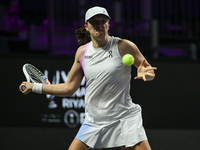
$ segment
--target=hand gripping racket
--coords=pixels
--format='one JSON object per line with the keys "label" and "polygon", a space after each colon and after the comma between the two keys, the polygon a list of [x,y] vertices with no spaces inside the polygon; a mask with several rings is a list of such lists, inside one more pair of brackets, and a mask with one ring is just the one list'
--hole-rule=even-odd
{"label": "hand gripping racket", "polygon": [[[38,69],[34,66],[30,64],[24,64],[22,69],[27,81],[29,82],[36,83],[49,84],[49,85],[51,84],[44,74]],[[23,92],[26,88],[26,85],[22,84],[24,85],[21,85],[21,89]]]}

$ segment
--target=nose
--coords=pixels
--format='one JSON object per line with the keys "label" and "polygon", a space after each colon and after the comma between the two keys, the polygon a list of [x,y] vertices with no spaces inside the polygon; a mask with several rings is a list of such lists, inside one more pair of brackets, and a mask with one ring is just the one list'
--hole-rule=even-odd
{"label": "nose", "polygon": [[97,29],[101,28],[101,24],[96,24],[95,23],[94,28]]}

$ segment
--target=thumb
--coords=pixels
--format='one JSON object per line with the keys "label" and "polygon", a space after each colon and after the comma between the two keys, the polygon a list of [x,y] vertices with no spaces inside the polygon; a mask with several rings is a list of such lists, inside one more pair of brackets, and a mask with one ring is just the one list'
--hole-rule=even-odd
{"label": "thumb", "polygon": [[140,66],[144,66],[145,63],[145,59],[143,59],[140,65]]}

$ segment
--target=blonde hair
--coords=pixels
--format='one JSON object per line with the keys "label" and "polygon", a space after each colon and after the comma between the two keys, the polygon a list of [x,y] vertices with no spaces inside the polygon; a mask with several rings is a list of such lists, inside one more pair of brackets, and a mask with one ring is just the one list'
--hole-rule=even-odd
{"label": "blonde hair", "polygon": [[83,28],[78,28],[80,29],[75,30],[77,40],[79,44],[85,44],[91,41],[91,39],[89,31],[86,30],[84,26]]}

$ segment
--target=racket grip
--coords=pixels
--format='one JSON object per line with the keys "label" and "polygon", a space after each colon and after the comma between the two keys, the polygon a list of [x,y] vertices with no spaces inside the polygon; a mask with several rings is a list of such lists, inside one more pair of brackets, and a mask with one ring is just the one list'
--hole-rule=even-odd
{"label": "racket grip", "polygon": [[21,86],[21,90],[24,91],[26,90],[26,85],[24,84],[22,85]]}

